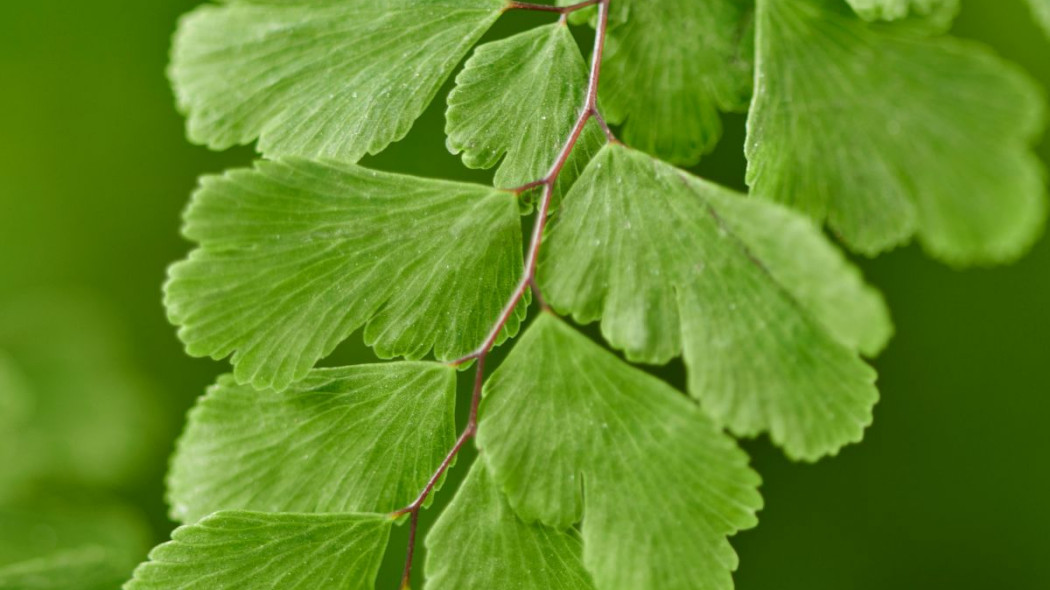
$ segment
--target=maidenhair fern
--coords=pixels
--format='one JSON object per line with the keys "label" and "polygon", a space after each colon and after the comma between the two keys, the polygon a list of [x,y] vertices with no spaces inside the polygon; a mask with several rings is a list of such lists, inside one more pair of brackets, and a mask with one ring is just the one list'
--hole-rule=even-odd
{"label": "maidenhair fern", "polygon": [[[953,0],[594,0],[555,6],[504,0],[226,0],[194,10],[179,26],[170,74],[193,141],[217,149],[255,142],[263,158],[252,168],[204,178],[186,214],[185,234],[198,248],[171,269],[164,302],[190,354],[232,359],[233,368],[199,402],[178,445],[168,482],[172,517],[184,523],[125,586],[128,590],[373,589],[392,527],[408,526],[410,539],[401,587],[409,588],[419,535],[426,534],[425,589],[728,590],[738,561],[728,537],[757,523],[760,479],[734,438],[767,434],[790,458],[815,461],[861,439],[878,397],[875,372],[864,359],[879,354],[894,331],[884,302],[821,230],[823,223],[852,251],[873,255],[914,239],[940,260],[956,265],[1008,262],[1024,252],[1042,229],[1046,203],[1043,173],[1029,147],[1043,128],[1043,95],[1023,73],[980,46],[944,36],[959,5]],[[368,170],[357,162],[402,138],[463,61],[447,100],[447,147],[471,168],[496,168],[493,187]],[[748,111],[749,198],[674,166],[698,162],[721,138],[721,112]],[[477,443],[479,457],[431,531],[419,531],[419,514],[430,505],[463,448]],[[385,363],[333,368],[316,365],[357,330]],[[551,23],[473,48],[504,12],[549,12]],[[688,372],[685,393],[633,365],[661,365],[680,356]],[[469,421],[456,436],[455,383],[468,368],[474,371]],[[595,32],[589,64],[569,27],[590,24]],[[485,361],[528,325],[498,368]],[[573,326],[595,322],[612,353]],[[535,223],[523,251],[521,218],[532,214]]]}

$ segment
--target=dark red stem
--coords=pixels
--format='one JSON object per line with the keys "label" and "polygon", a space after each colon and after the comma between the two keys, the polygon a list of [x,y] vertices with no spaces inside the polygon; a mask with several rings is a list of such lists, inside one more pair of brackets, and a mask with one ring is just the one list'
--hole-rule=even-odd
{"label": "dark red stem", "polygon": [[591,6],[603,3],[603,0],[588,0],[565,6],[554,6],[537,4],[525,2],[512,1],[508,3],[507,10],[523,10],[549,12],[564,14],[568,14],[582,9]]}
{"label": "dark red stem", "polygon": [[593,118],[598,122],[609,140],[615,142],[616,138],[597,108],[597,100],[601,66],[607,32],[610,0],[589,0],[568,6],[561,7],[515,2],[508,3],[508,9],[534,10],[566,14],[593,5],[598,5],[598,23],[585,103],[572,130],[550,170],[543,178],[512,189],[517,195],[543,186],[543,195],[538,208],[525,263],[523,275],[484,342],[472,353],[449,364],[456,367],[471,361],[477,361],[468,423],[447,455],[416,499],[409,505],[391,514],[392,519],[410,515],[409,545],[400,588],[409,590],[418,528],[419,514],[427,499],[467,442],[476,436],[478,425],[478,415],[484,381],[484,368],[486,359],[527,292],[531,289],[542,306],[547,308],[536,282],[536,270],[553,196],[554,186],[588,123]]}

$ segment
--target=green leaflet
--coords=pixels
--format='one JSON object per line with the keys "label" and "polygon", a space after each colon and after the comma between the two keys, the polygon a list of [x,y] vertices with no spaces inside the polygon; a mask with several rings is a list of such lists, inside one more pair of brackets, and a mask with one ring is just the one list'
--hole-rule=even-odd
{"label": "green leaflet", "polygon": [[[751,90],[752,66],[752,36],[750,3],[743,0],[615,0],[612,4],[607,46],[602,71],[601,96],[603,111],[610,122],[623,125],[622,138],[627,144],[675,163],[692,164],[714,148],[722,133],[719,111],[745,111]],[[574,0],[558,0],[561,5],[571,4]]]}
{"label": "green leaflet", "polygon": [[1045,215],[1044,175],[1029,147],[1043,126],[1042,94],[1022,72],[978,46],[949,39],[917,36],[905,25],[867,25],[841,9],[836,0],[758,0],[758,81],[749,122],[748,181],[756,195],[789,204],[826,223],[856,251],[873,255],[917,236],[931,255],[954,264],[997,263],[1015,258],[1027,249],[1041,230]]}
{"label": "green leaflet", "polygon": [[231,377],[222,377],[190,414],[188,428],[178,444],[169,479],[169,497],[175,519],[189,523],[220,509],[242,509],[272,512],[340,513],[351,512],[390,512],[412,502],[455,442],[455,369],[438,364],[405,362],[313,370],[306,378],[282,392],[238,386]]}
{"label": "green leaflet", "polygon": [[603,590],[683,590],[732,588],[731,573],[738,560],[726,537],[756,524],[755,511],[761,507],[758,476],[747,465],[747,455],[691,402],[663,382],[624,363],[547,313],[533,324],[486,385],[478,443],[495,479],[501,484],[512,507],[527,521],[537,520],[563,530],[582,518],[583,560],[597,587]]}
{"label": "green leaflet", "polygon": [[206,4],[183,18],[175,39],[170,74],[180,107],[188,116],[189,139],[218,150],[259,139],[258,149],[267,156],[296,155],[356,161],[367,153],[376,153],[406,135],[415,119],[421,114],[467,51],[496,20],[507,3],[503,0],[230,0],[220,5]]}
{"label": "green leaflet", "polygon": [[[515,195],[482,186],[418,178],[368,170],[354,165],[287,160],[257,163],[255,170],[240,170],[204,179],[186,216],[185,235],[202,246],[171,269],[165,299],[170,318],[192,355],[222,358],[232,353],[238,382],[280,390],[305,375],[313,365],[364,324],[364,339],[382,357],[420,358],[432,350],[440,361],[465,356],[483,341],[520,277],[522,264],[520,220]],[[515,334],[525,310],[524,304],[508,324],[501,338]]]}
{"label": "green leaflet", "polygon": [[960,7],[959,0],[846,0],[856,13],[866,20],[872,21],[879,20],[891,21],[905,18],[911,14],[928,20],[939,29],[947,29],[959,11]]}
{"label": "green leaflet", "polygon": [[820,235],[818,230],[777,206],[750,200],[695,178],[639,152],[612,145],[599,154],[573,188],[554,221],[540,269],[540,283],[549,304],[585,323],[601,318],[603,336],[632,361],[663,363],[682,353],[689,371],[689,390],[710,414],[741,436],[751,436],[767,430],[791,457],[813,460],[861,438],[877,396],[874,371],[857,356],[856,347],[877,352],[891,332],[888,315],[878,294],[863,284],[858,275]]}
{"label": "green leaflet", "polygon": [[782,287],[841,343],[869,357],[878,356],[893,334],[893,327],[888,308],[880,292],[865,283],[860,273],[810,220],[785,207],[731,193],[689,176],[690,185],[700,194],[704,193],[727,230],[735,234],[747,250]]}
{"label": "green leaflet", "polygon": [[[449,95],[446,132],[450,151],[462,154],[464,163],[471,168],[491,168],[502,160],[493,183],[498,187],[514,188],[542,178],[547,174],[573,128],[586,99],[588,69],[568,28],[561,24],[552,24],[479,46],[456,79],[456,86]],[[558,187],[570,186],[605,140],[598,126],[587,125],[559,179]]]}
{"label": "green leaflet", "polygon": [[523,590],[594,590],[593,585],[582,565],[580,539],[572,532],[562,532],[540,524],[526,524],[513,512],[485,469],[483,461],[477,460],[456,495],[427,536],[426,590],[506,589]]}
{"label": "green leaflet", "polygon": [[372,590],[393,521],[386,516],[362,514],[275,514],[234,511],[217,513],[193,525],[181,527],[172,533],[172,541],[156,547],[150,554],[150,561],[139,566],[124,590]]}

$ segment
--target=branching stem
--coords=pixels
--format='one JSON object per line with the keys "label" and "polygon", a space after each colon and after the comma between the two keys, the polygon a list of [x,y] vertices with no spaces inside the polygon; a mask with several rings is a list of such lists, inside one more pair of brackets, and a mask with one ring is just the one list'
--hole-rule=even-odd
{"label": "branching stem", "polygon": [[530,288],[542,307],[548,309],[536,282],[536,271],[556,183],[588,123],[593,118],[600,125],[610,143],[617,140],[598,109],[597,100],[601,66],[608,26],[610,0],[587,0],[572,5],[560,7],[513,1],[508,3],[507,10],[528,10],[558,13],[564,16],[572,12],[594,5],[598,6],[598,20],[585,102],[570,134],[545,177],[510,190],[517,195],[542,187],[543,191],[528,249],[523,275],[485,340],[474,352],[449,364],[457,366],[476,360],[476,368],[468,423],[449,452],[415,500],[407,506],[391,514],[392,519],[410,515],[409,543],[400,589],[409,590],[420,512],[437,485],[466,444],[476,436],[478,425],[478,414],[484,381],[484,369],[487,356],[495,346],[502,332]]}

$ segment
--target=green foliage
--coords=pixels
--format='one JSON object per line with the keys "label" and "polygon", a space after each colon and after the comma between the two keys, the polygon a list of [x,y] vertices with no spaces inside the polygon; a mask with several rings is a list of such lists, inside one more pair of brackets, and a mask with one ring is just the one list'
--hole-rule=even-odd
{"label": "green foliage", "polygon": [[921,37],[908,27],[870,26],[856,20],[833,0],[760,0],[758,4],[758,84],[749,123],[748,182],[758,196],[786,203],[824,221],[855,250],[873,255],[917,236],[929,253],[953,264],[992,263],[1010,260],[1027,250],[1043,226],[1046,205],[1043,169],[1029,149],[1044,123],[1043,96],[1024,75],[983,48],[949,39]]}
{"label": "green foliage", "polygon": [[220,509],[240,509],[273,512],[316,512],[393,511],[411,501],[436,469],[454,439],[455,370],[430,363],[392,363],[336,369],[318,369],[285,391],[256,391],[224,376],[193,411],[172,463],[169,487],[174,519],[190,523]]}
{"label": "green foliage", "polygon": [[952,20],[959,11],[959,0],[847,0],[857,14],[867,20],[885,20],[889,21],[901,19],[911,14],[927,19],[945,28],[950,25]]}
{"label": "green foliage", "polygon": [[[723,133],[719,111],[745,111],[751,90],[752,76],[753,37],[751,9],[744,0],[716,0],[701,2],[693,0],[619,0],[613,5],[601,94],[602,104],[609,121],[623,125],[622,134],[628,144],[674,163],[695,164],[701,156],[714,148]],[[558,0],[561,5],[573,4],[575,0]]]}
{"label": "green foliage", "polygon": [[871,353],[880,349],[889,333],[889,318],[878,295],[865,286],[854,271],[823,240],[816,229],[781,208],[742,198],[623,146],[609,146],[598,156],[570,192],[552,229],[539,283],[554,308],[586,323],[601,318],[603,336],[633,361],[661,364],[683,353],[690,372],[690,391],[710,413],[741,435],[751,436],[765,430],[794,457],[815,459],[861,437],[877,396],[873,371],[858,358],[855,347],[864,342]]}
{"label": "green foliage", "polygon": [[[490,168],[500,163],[494,179],[494,186],[510,188],[520,186],[545,176],[562,147],[562,141],[572,130],[586,91],[587,69],[578,47],[567,27],[555,24],[533,29],[510,38],[485,44],[476,50],[456,79],[456,87],[449,93],[446,130],[450,152],[462,154],[464,163],[470,168]],[[588,126],[567,170],[559,179],[562,186],[571,185],[587,161],[600,147],[603,139],[600,130],[593,126]]]}
{"label": "green foliage", "polygon": [[723,229],[736,237],[738,246],[760,263],[770,280],[775,282],[840,343],[868,357],[877,356],[892,337],[893,325],[884,300],[878,291],[865,283],[861,274],[823,235],[809,220],[786,208],[759,199],[745,199],[695,177],[686,177],[697,193],[706,195],[712,210],[717,214]]}
{"label": "green foliage", "polygon": [[[232,354],[237,381],[280,390],[299,379],[354,331],[365,325],[364,339],[383,357],[420,358],[432,350],[440,361],[465,356],[485,337],[522,269],[518,209],[512,194],[481,186],[416,178],[368,170],[354,165],[296,160],[260,161],[256,168],[205,178],[186,216],[185,235],[201,245],[186,261],[172,267],[166,290],[166,306],[191,354],[221,358]],[[523,310],[507,326],[504,335],[514,335]]]}
{"label": "green foliage", "polygon": [[514,590],[593,590],[593,585],[582,564],[580,538],[572,531],[564,532],[536,523],[527,525],[509,505],[487,472],[481,460],[474,465],[452,503],[447,507],[427,538],[428,553],[426,590],[458,590],[466,588],[505,588],[512,581]]}
{"label": "green foliage", "polygon": [[[613,590],[683,590],[693,588],[732,588],[730,573],[738,559],[724,537],[754,525],[762,501],[756,489],[760,479],[747,465],[747,456],[701,411],[665,383],[623,363],[557,319],[546,315],[539,317],[488,383],[478,442],[497,481],[501,482],[510,503],[523,518],[565,530],[582,519],[583,558],[598,588]],[[625,477],[623,467],[630,466],[630,477]],[[640,538],[659,541],[639,544]]]}
{"label": "green foliage", "polygon": [[188,136],[194,141],[218,150],[259,139],[259,151],[269,156],[290,155],[336,158],[354,163],[367,153],[376,153],[405,135],[461,58],[497,18],[505,2],[498,0],[228,0],[221,5],[204,5],[183,19],[176,38],[170,75],[177,93],[180,107],[189,117]]}
{"label": "green foliage", "polygon": [[125,589],[132,590],[229,590],[248,588],[263,590],[300,590],[324,588],[334,590],[365,590],[373,587],[392,521],[382,515],[344,515],[275,514],[234,511],[216,513],[196,524],[179,528],[173,533],[171,542],[157,547],[150,554],[151,561],[139,567]]}
{"label": "green foliage", "polygon": [[[401,138],[498,15],[517,6],[497,0],[231,0],[199,8],[181,23],[170,72],[193,139],[217,149],[256,140],[265,158],[253,168],[204,178],[186,215],[185,234],[198,248],[171,269],[165,304],[190,354],[231,359],[234,368],[192,410],[168,477],[173,516],[187,523],[128,582],[126,589],[372,588],[392,526],[407,524],[414,544],[420,516],[462,449],[476,435],[480,457],[426,539],[427,590],[498,588],[577,590],[729,590],[738,559],[728,537],[757,523],[759,478],[732,437],[766,434],[793,459],[816,460],[862,438],[878,396],[875,371],[863,360],[882,351],[894,330],[883,299],[813,222],[825,223],[854,250],[872,255],[917,236],[933,255],[956,264],[1000,262],[1022,254],[1041,228],[1046,204],[1042,172],[1028,148],[1043,124],[1041,96],[1025,76],[984,49],[940,36],[956,12],[956,1],[896,0],[836,0],[668,0],[605,0],[549,24],[479,46],[461,68],[447,102],[447,147],[470,168],[494,168],[493,187],[412,177],[361,167],[356,160]],[[757,198],[749,198],[675,168],[710,152],[721,134],[720,112],[743,110],[751,98],[748,180]],[[363,341],[391,363],[320,369],[315,365],[361,328]],[[470,417],[458,440],[454,435],[456,368],[476,367]],[[664,364],[681,356],[687,370],[687,395],[629,363]],[[489,353],[523,326],[533,290],[545,308],[495,371]],[[589,70],[568,24],[592,23],[599,68]],[[554,314],[600,324],[601,339],[626,357],[623,361]],[[540,203],[529,248],[522,250],[521,213]]]}

